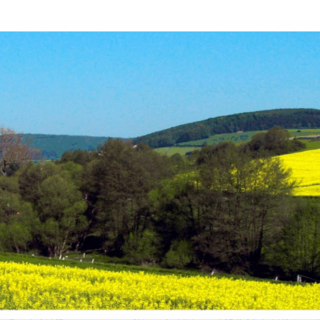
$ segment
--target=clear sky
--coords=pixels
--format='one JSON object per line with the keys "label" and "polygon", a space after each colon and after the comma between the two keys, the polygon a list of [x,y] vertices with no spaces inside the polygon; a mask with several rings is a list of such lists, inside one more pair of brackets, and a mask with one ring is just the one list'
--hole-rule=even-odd
{"label": "clear sky", "polygon": [[30,133],[81,135],[131,138],[182,124],[235,113],[282,108],[320,108],[320,32],[290,32],[151,32],[0,32],[0,104],[1,116],[0,125],[18,132]]}

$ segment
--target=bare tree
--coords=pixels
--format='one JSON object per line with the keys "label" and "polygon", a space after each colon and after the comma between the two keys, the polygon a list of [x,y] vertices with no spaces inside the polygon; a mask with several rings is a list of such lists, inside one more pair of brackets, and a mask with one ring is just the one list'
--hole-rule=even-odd
{"label": "bare tree", "polygon": [[2,126],[0,129],[1,136],[0,141],[0,170],[3,175],[7,175],[7,171],[10,166],[14,165],[20,168],[26,165],[28,161],[33,160],[36,156],[38,159],[42,151],[39,149],[31,148],[29,145],[21,143],[22,139],[22,133],[17,134],[9,128],[7,130]]}

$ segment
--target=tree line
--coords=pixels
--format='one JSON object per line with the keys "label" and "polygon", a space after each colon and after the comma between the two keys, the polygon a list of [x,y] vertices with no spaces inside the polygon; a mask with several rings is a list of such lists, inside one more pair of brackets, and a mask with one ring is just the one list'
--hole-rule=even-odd
{"label": "tree line", "polygon": [[234,133],[238,131],[259,131],[268,130],[274,127],[279,126],[289,129],[316,128],[320,128],[320,110],[314,109],[276,109],[272,110],[254,112],[242,113],[221,117],[212,118],[198,122],[191,123],[156,132],[133,139],[133,143],[136,144],[143,142],[153,148],[168,147],[183,142],[205,139],[212,135],[226,133]]}
{"label": "tree line", "polygon": [[83,251],[97,249],[107,255],[120,257],[133,264],[154,264],[170,268],[180,268],[187,267],[209,269],[215,268],[227,272],[269,277],[277,275],[283,278],[290,277],[298,272],[315,277],[320,274],[320,207],[317,199],[296,198],[291,195],[296,183],[290,180],[290,171],[282,168],[281,161],[271,156],[305,147],[298,140],[289,140],[286,130],[278,127],[270,130],[263,135],[255,135],[251,142],[237,146],[232,142],[222,143],[216,146],[207,146],[185,158],[175,155],[170,158],[159,154],[143,143],[136,145],[118,140],[109,140],[96,151],[89,152],[80,150],[64,153],[60,160],[41,162],[36,165],[28,161],[9,175],[1,175],[0,180],[0,250],[12,252],[31,252],[51,257],[58,256],[69,250]]}

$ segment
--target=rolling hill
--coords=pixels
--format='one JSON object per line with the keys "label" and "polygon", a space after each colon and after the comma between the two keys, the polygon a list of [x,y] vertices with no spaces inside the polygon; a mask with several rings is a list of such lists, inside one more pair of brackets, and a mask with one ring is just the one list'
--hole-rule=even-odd
{"label": "rolling hill", "polygon": [[[34,148],[41,149],[42,154],[46,160],[56,160],[60,159],[63,153],[70,150],[76,150],[80,149],[86,151],[92,151],[96,150],[99,145],[102,144],[110,139],[110,137],[100,137],[82,136],[60,135],[31,134],[23,134],[22,143],[28,144],[29,146]],[[127,140],[122,138],[118,138],[121,140]]]}
{"label": "rolling hill", "polygon": [[[185,124],[131,139],[133,144],[137,144],[143,142],[154,148],[173,147],[171,146],[184,147],[183,155],[188,147],[191,151],[194,147],[201,147],[206,144],[216,144],[223,141],[233,141],[237,143],[250,141],[253,134],[259,131],[267,130],[275,126],[281,126],[287,129],[300,129],[320,128],[320,110],[316,109],[277,109],[271,110],[243,113],[236,114],[220,117],[211,118],[203,121]],[[22,142],[40,150],[45,160],[59,160],[65,151],[80,149],[86,151],[92,151],[97,149],[97,147],[110,139],[110,137],[101,137],[58,135],[32,134],[23,134]],[[295,131],[290,133],[293,135],[299,134]],[[121,140],[129,140],[124,138],[118,138]]]}
{"label": "rolling hill", "polygon": [[247,132],[248,131],[258,131],[267,130],[275,126],[281,126],[287,129],[297,129],[320,128],[320,110],[316,109],[275,109],[269,110],[236,114],[225,116],[212,118],[205,120],[182,125],[163,130],[139,137],[133,139],[133,144],[137,144],[143,142],[153,148],[168,147],[182,143],[209,138],[210,136],[225,133],[235,133],[239,131]]}

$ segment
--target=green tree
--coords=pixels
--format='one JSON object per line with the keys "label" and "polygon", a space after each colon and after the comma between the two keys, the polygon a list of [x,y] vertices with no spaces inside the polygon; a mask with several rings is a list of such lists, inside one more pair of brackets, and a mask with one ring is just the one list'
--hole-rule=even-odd
{"label": "green tree", "polygon": [[57,174],[44,180],[40,186],[40,198],[38,201],[36,206],[41,224],[40,227],[40,234],[42,243],[47,247],[49,255],[52,256],[60,255],[65,251],[71,247],[72,243],[76,241],[79,235],[87,225],[87,220],[84,214],[87,208],[86,202],[82,199],[82,195],[75,184],[71,181]]}
{"label": "green tree", "polygon": [[282,127],[278,126],[270,129],[266,133],[262,132],[255,134],[252,138],[250,142],[239,148],[241,148],[243,152],[250,152],[254,158],[275,155],[279,155],[304,149],[306,145],[295,139],[290,141],[290,134],[287,130]]}
{"label": "green tree", "polygon": [[193,260],[194,254],[193,245],[192,243],[185,240],[178,240],[178,239],[173,241],[170,247],[170,249],[166,254],[163,263],[166,266],[177,268],[183,268]]}
{"label": "green tree", "polygon": [[320,206],[317,202],[303,201],[299,201],[292,215],[283,223],[283,228],[279,238],[273,248],[275,255],[275,260],[287,273],[292,274],[298,272],[304,272],[316,276],[320,276]]}
{"label": "green tree", "polygon": [[88,195],[89,206],[90,210],[87,217],[92,223],[92,228],[91,232],[101,237],[104,244],[105,250],[116,253],[120,255],[125,236],[132,232],[137,233],[141,233],[147,228],[149,217],[147,209],[148,201],[147,193],[158,185],[161,178],[171,175],[169,163],[169,159],[156,153],[156,152],[147,148],[135,148],[129,143],[125,143],[119,140],[109,140],[97,151],[101,154],[97,159],[88,164],[83,173],[83,179],[81,189],[83,193]]}
{"label": "green tree", "polygon": [[10,217],[11,215],[15,215],[19,210],[20,203],[20,199],[19,195],[8,191],[0,190],[0,222],[3,222],[7,224],[9,223]]}
{"label": "green tree", "polygon": [[284,151],[288,152],[289,146],[289,142],[290,134],[287,130],[280,126],[269,129],[266,133],[265,136],[265,149],[276,152],[274,153],[276,154],[280,154]]}
{"label": "green tree", "polygon": [[0,216],[1,216],[0,225],[0,247],[6,251],[14,251],[18,253],[22,251],[26,252],[32,243],[34,235],[34,231],[37,229],[38,221],[37,215],[33,210],[31,204],[23,201],[18,194],[13,194],[7,191],[2,191],[0,197],[2,202]]}
{"label": "green tree", "polygon": [[163,258],[165,254],[169,251],[173,241],[177,239],[189,241],[196,235],[199,229],[200,218],[200,213],[198,203],[199,192],[198,187],[195,183],[196,178],[192,172],[183,172],[172,179],[169,178],[161,181],[161,185],[157,188],[149,192],[149,197],[150,205],[149,209],[153,225],[156,231],[159,235],[161,239],[160,248],[160,258]]}
{"label": "green tree", "polygon": [[19,183],[19,187],[20,193],[23,199],[24,200],[30,202],[35,206],[41,197],[40,192],[40,186],[43,181],[47,178],[57,174],[60,169],[52,162],[45,162],[35,165],[30,161],[20,173],[18,181]]}
{"label": "green tree", "polygon": [[237,149],[236,145],[231,141],[227,141],[229,142],[223,142],[217,145],[213,145],[205,146],[198,152],[196,161],[197,165],[200,165],[205,163],[209,161],[214,158],[219,162],[222,163],[220,162],[228,161],[228,159],[234,155]]}
{"label": "green tree", "polygon": [[60,164],[68,162],[74,162],[75,164],[79,164],[83,166],[87,165],[90,162],[94,159],[97,158],[98,154],[97,152],[93,152],[85,151],[79,149],[75,151],[68,151],[62,154],[62,156],[60,160],[55,161],[56,164]]}
{"label": "green tree", "polygon": [[10,176],[2,176],[4,175],[0,176],[0,189],[2,189],[4,191],[8,191],[14,193],[19,193],[19,190],[18,175]]}
{"label": "green tree", "polygon": [[77,242],[84,230],[89,224],[85,215],[87,208],[87,204],[82,194],[79,189],[81,182],[83,169],[81,165],[69,162],[57,165],[52,162],[47,162],[36,165],[30,163],[22,170],[19,176],[19,181],[20,193],[23,199],[30,202],[37,213],[40,220],[40,224],[37,231],[38,245],[44,253],[52,255],[57,255],[70,248],[72,244]]}
{"label": "green tree", "polygon": [[157,234],[153,231],[147,229],[141,234],[131,232],[130,234],[125,237],[125,241],[122,249],[124,253],[126,258],[130,261],[137,264],[155,264],[158,260],[159,252],[158,248],[159,244],[158,245],[159,238]]}
{"label": "green tree", "polygon": [[222,158],[216,154],[212,155],[200,168],[200,181],[202,190],[200,197],[199,210],[201,218],[202,230],[194,239],[200,261],[210,260],[214,263],[219,263],[229,270],[240,266],[247,272],[253,274],[262,258],[264,244],[272,234],[276,218],[279,214],[279,206],[286,196],[290,195],[295,183],[290,181],[290,171],[283,169],[280,159],[268,158],[251,160],[249,156],[233,151]]}

